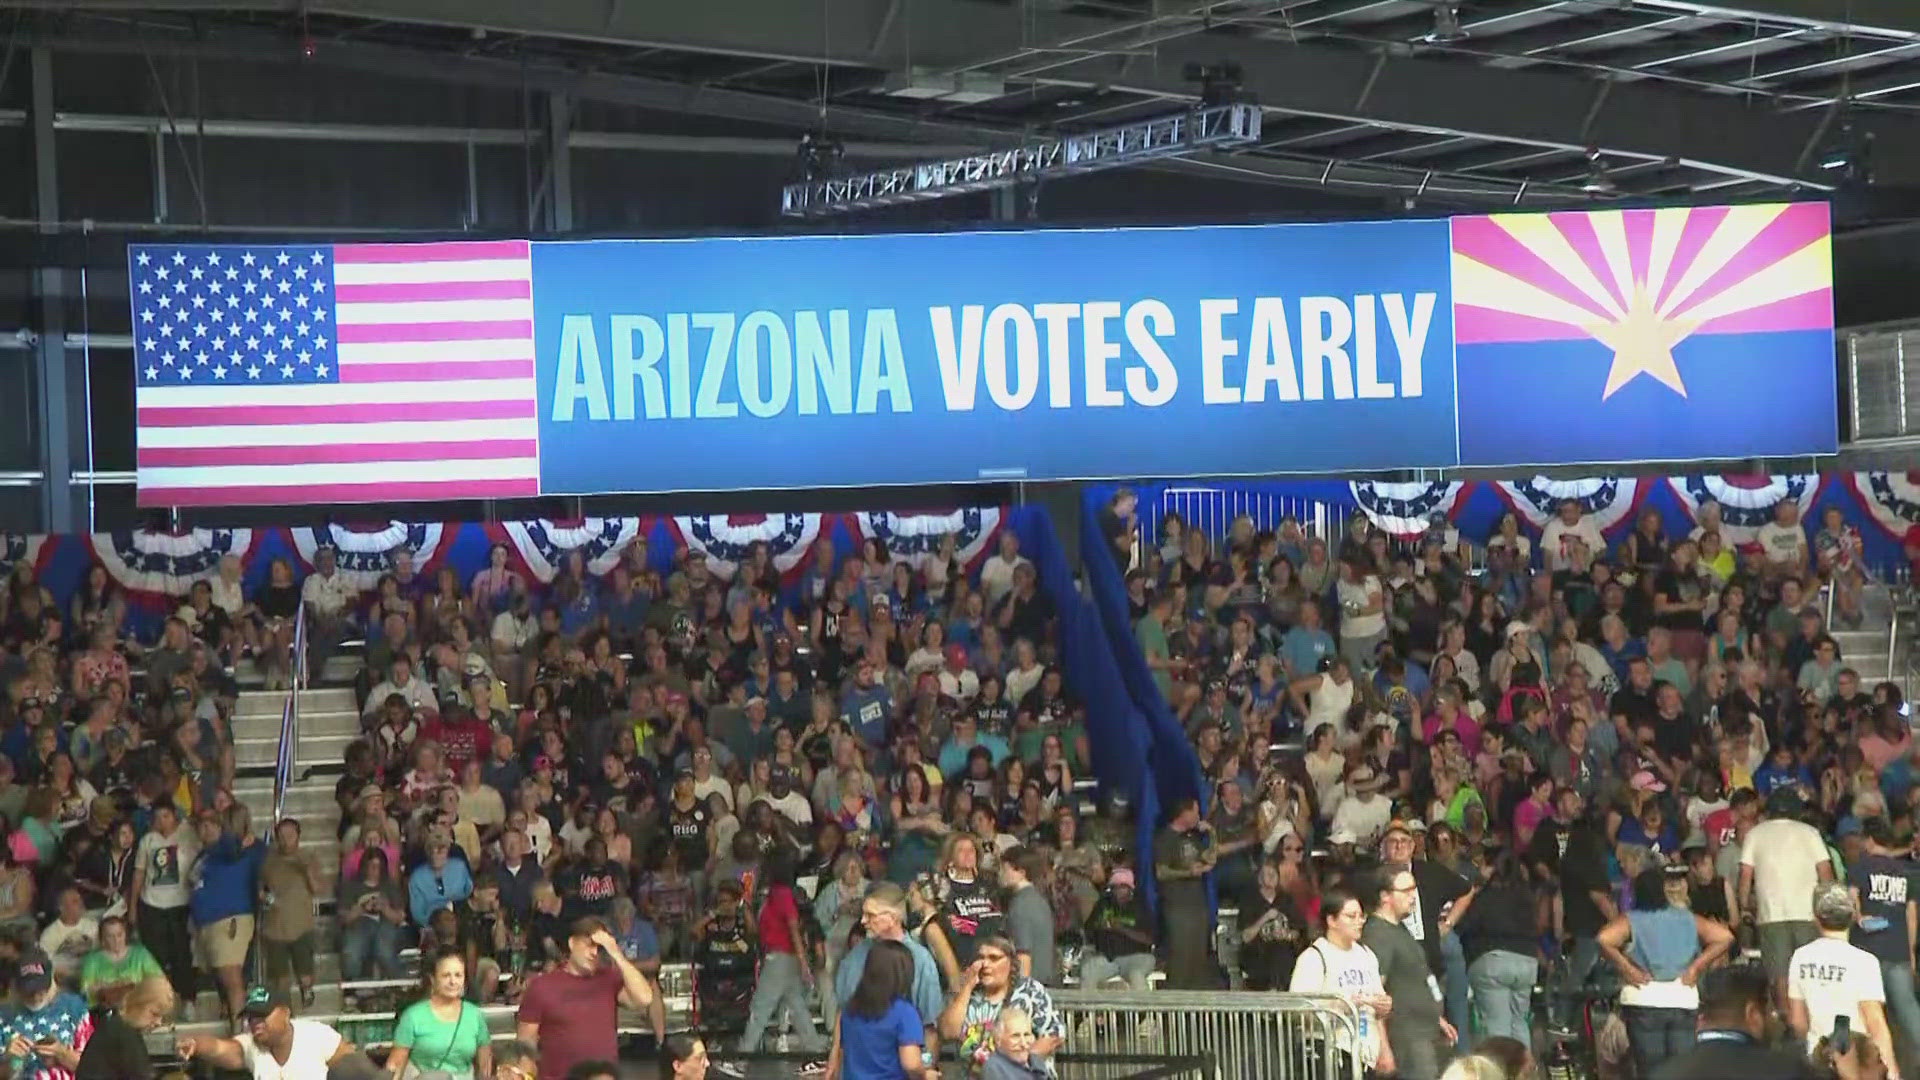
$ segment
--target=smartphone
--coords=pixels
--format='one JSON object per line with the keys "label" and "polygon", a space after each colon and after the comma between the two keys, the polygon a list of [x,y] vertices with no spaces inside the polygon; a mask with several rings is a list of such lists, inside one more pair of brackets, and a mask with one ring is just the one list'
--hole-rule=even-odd
{"label": "smartphone", "polygon": [[1851,1032],[1850,1016],[1842,1015],[1835,1018],[1830,1044],[1836,1053],[1843,1055],[1848,1053],[1850,1049]]}

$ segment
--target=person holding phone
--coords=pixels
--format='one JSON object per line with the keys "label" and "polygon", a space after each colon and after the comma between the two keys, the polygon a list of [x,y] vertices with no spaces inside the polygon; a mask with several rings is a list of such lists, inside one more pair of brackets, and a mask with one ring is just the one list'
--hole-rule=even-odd
{"label": "person holding phone", "polygon": [[1815,888],[1812,905],[1820,937],[1794,951],[1788,965],[1788,1020],[1796,1036],[1803,1038],[1810,1053],[1835,1032],[1838,1018],[1847,1018],[1849,1030],[1873,1042],[1888,1070],[1888,1080],[1900,1080],[1886,1016],[1886,995],[1879,961],[1873,954],[1848,943],[1848,936],[1858,916],[1849,887],[1838,882],[1826,882]]}
{"label": "person holding phone", "polygon": [[62,988],[55,982],[52,961],[37,947],[23,950],[14,968],[12,1007],[0,1013],[0,1039],[11,1075],[16,1080],[55,1080],[73,1075],[95,1027],[84,998]]}

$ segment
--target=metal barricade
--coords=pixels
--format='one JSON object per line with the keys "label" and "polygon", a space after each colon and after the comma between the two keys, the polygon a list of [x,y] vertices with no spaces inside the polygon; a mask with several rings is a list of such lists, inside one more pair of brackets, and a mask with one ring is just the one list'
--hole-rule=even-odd
{"label": "metal barricade", "polygon": [[1151,545],[1159,545],[1159,524],[1166,512],[1178,513],[1190,528],[1217,542],[1225,536],[1234,520],[1246,516],[1257,530],[1276,530],[1284,517],[1296,518],[1306,536],[1319,538],[1335,544],[1353,507],[1323,501],[1292,497],[1234,487],[1172,487],[1164,490],[1154,506],[1142,506],[1139,513],[1145,541]]}
{"label": "metal barricade", "polygon": [[[1209,1075],[1220,1080],[1361,1080],[1361,1061],[1352,1051],[1361,1021],[1353,1005],[1338,995],[1253,992],[1152,991],[1146,993],[1056,989],[1051,995],[1067,1031],[1064,1052],[1081,1055],[1206,1057],[1214,1064]],[[1117,1078],[1122,1072],[1088,1074]]]}

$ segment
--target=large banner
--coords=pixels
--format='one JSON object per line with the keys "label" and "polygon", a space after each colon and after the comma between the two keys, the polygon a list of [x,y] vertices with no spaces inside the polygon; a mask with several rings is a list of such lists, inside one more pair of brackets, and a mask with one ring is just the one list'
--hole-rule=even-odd
{"label": "large banner", "polygon": [[1822,454],[1838,449],[1828,208],[1814,203],[1303,225],[740,239],[320,245],[142,245],[132,248],[141,504],[285,503],[919,484],[993,480],[1258,475],[1459,466],[1518,466]]}

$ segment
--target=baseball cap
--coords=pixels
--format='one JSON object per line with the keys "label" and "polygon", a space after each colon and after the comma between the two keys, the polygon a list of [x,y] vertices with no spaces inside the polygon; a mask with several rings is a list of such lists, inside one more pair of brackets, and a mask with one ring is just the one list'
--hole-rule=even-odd
{"label": "baseball cap", "polygon": [[1634,774],[1630,781],[1631,788],[1636,791],[1665,792],[1668,787],[1650,770],[1642,770]]}
{"label": "baseball cap", "polygon": [[22,951],[15,969],[15,985],[22,995],[30,997],[43,993],[52,985],[53,967],[46,953],[38,948],[30,948]]}
{"label": "baseball cap", "polygon": [[291,1004],[285,993],[277,993],[263,986],[255,986],[249,990],[239,1014],[244,1018],[264,1018],[277,1009],[284,1008],[291,1010]]}
{"label": "baseball cap", "polygon": [[1109,886],[1116,887],[1122,886],[1135,887],[1135,876],[1132,870],[1123,867],[1115,870],[1109,875],[1108,882]]}

